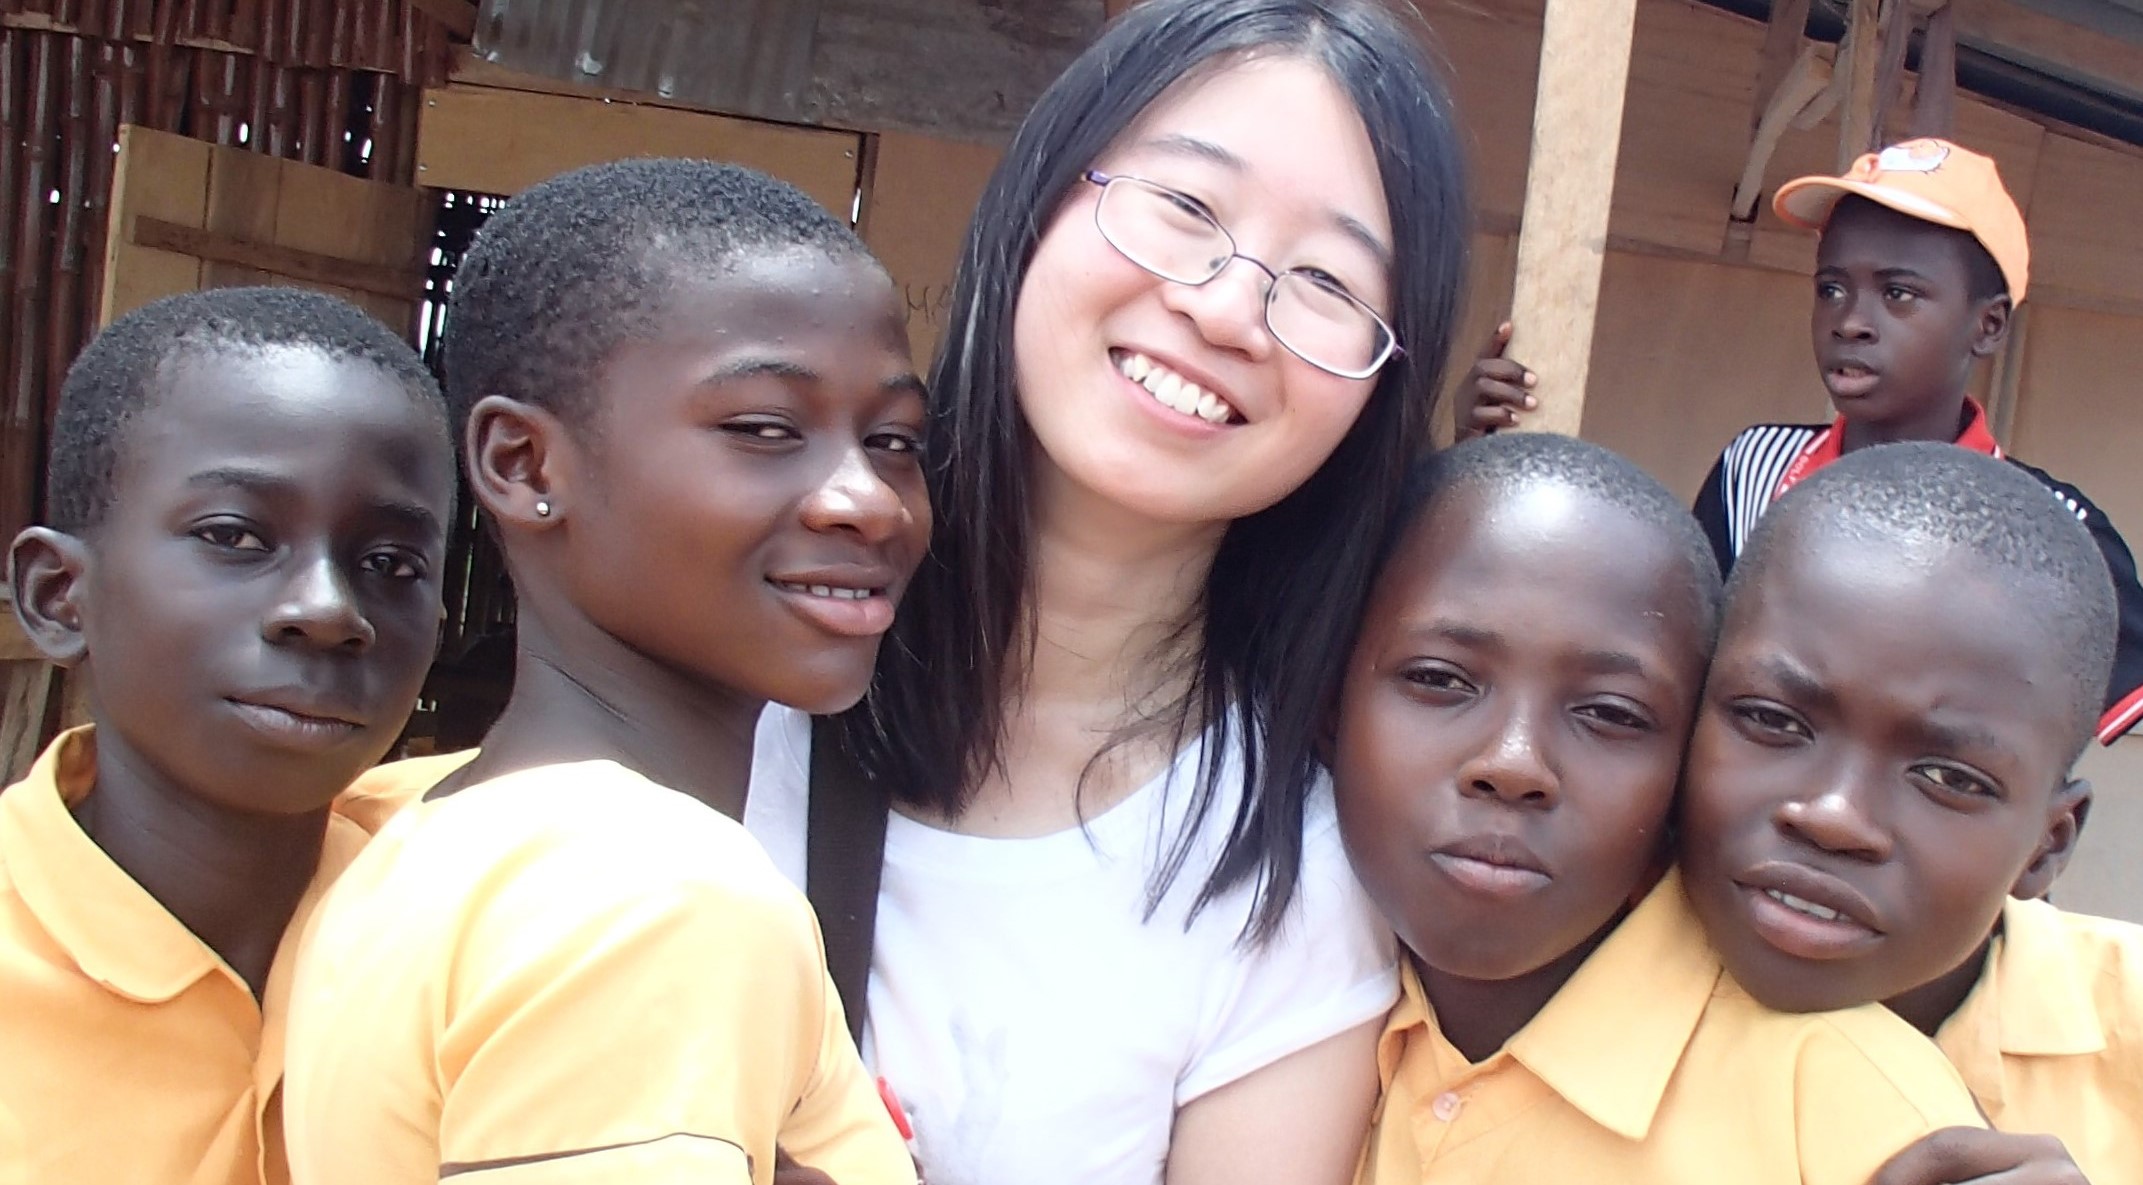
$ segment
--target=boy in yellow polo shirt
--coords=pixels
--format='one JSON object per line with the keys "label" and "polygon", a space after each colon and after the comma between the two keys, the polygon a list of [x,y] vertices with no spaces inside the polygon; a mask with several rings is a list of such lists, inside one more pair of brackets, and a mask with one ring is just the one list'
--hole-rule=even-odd
{"label": "boy in yellow polo shirt", "polygon": [[485,1183],[771,1182],[778,1150],[844,1185],[914,1185],[914,1166],[848,1035],[810,908],[739,824],[756,718],[768,698],[820,713],[845,709],[863,695],[896,600],[923,554],[930,521],[918,452],[924,406],[891,281],[847,227],[794,188],[746,169],[697,161],[636,160],[575,171],[526,190],[488,221],[458,276],[445,338],[449,394],[473,489],[495,528],[518,594],[515,687],[481,751],[396,818],[338,884],[306,941],[291,1027],[288,1105],[291,1162],[300,1185],[401,1185],[455,1176]]}
{"label": "boy in yellow polo shirt", "polygon": [[1357,872],[1410,951],[1402,995],[1379,1050],[1384,1093],[1358,1176],[1363,1185],[1432,1182],[1864,1185],[1886,1159],[1931,1130],[1974,1121],[1969,1095],[1936,1049],[1880,1006],[1800,1017],[1766,1010],[1725,974],[1696,923],[1679,877],[1657,878],[1669,855],[1667,822],[1720,608],[1717,568],[1697,523],[1658,483],[1606,449],[1566,438],[1527,435],[1472,440],[1434,458],[1408,493],[1414,507],[1375,589],[1344,683],[1333,770],[1342,831]]}
{"label": "boy in yellow polo shirt", "polygon": [[[1733,578],[1726,619],[1688,761],[1682,861],[1690,894],[1728,968],[1760,999],[1782,1009],[1819,1011],[1878,999],[1941,1045],[1996,1128],[2057,1136],[2082,1172],[2101,1185],[2143,1180],[2143,929],[2064,913],[2040,901],[2071,855],[2089,803],[2089,787],[2068,775],[2092,734],[2115,645],[2118,601],[2090,533],[2028,473],[1993,459],[1937,444],[1899,444],[1854,453],[1814,474],[1762,519]],[[1980,1136],[1955,1138],[1918,1151],[1884,1181],[1976,1181],[2030,1159],[2047,1171],[2045,1141]]]}
{"label": "boy in yellow polo shirt", "polygon": [[419,358],[387,328],[339,299],[287,289],[220,289],[173,297],[126,315],[96,338],[70,368],[60,397],[48,484],[49,520],[13,540],[9,579],[16,615],[43,655],[90,677],[92,725],[63,734],[0,800],[0,1166],[31,1182],[249,1184],[287,1181],[277,1095],[296,938],[327,885],[366,843],[378,802],[331,810],[344,786],[387,753],[412,708],[437,640],[445,532],[455,504],[453,456],[441,394]]}

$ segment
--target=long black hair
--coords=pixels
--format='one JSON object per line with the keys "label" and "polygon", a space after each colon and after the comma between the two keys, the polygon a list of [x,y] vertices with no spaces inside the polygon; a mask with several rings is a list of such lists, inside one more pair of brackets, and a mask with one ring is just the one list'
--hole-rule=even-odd
{"label": "long black hair", "polygon": [[1179,734],[1197,722],[1214,729],[1182,828],[1151,889],[1157,897],[1180,871],[1211,805],[1230,737],[1241,741],[1245,792],[1193,912],[1241,883],[1256,882],[1249,937],[1268,938],[1282,921],[1299,879],[1306,797],[1320,773],[1315,753],[1384,532],[1410,460],[1427,447],[1429,421],[1461,298],[1470,230],[1461,140],[1445,85],[1424,51],[1425,28],[1410,27],[1375,0],[1146,0],[1113,23],[1040,98],[1017,132],[985,191],[967,238],[932,386],[925,445],[935,524],[929,555],[910,588],[865,702],[842,719],[843,740],[869,776],[883,780],[895,799],[955,814],[1000,755],[1007,698],[1027,653],[1032,590],[1030,430],[1019,409],[1012,342],[1015,307],[1040,235],[1087,168],[1167,89],[1199,71],[1253,56],[1295,56],[1321,65],[1348,96],[1368,131],[1385,192],[1397,259],[1392,324],[1406,352],[1386,364],[1360,417],[1321,468],[1290,496],[1227,527],[1203,591],[1203,631],[1192,627],[1192,688],[1176,710]]}

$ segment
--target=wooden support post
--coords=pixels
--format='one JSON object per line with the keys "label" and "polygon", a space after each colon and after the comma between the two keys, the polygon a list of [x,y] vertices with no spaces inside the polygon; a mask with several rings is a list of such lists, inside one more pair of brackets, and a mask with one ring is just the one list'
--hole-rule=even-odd
{"label": "wooden support post", "polygon": [[1839,110],[1840,132],[1836,162],[1836,170],[1842,174],[1856,158],[1872,149],[1875,133],[1877,77],[1880,58],[1881,0],[1850,0],[1848,30],[1840,51],[1844,91]]}
{"label": "wooden support post", "polygon": [[1954,135],[1956,82],[1955,73],[1957,47],[1954,3],[1945,3],[1931,15],[1924,39],[1908,136],[1914,138],[1932,136],[1948,138]]}
{"label": "wooden support post", "polygon": [[1620,137],[1637,0],[1548,0],[1545,12],[1535,113],[1514,285],[1512,357],[1522,358],[1539,376],[1539,410],[1521,420],[1524,428],[1577,435],[1581,427]]}

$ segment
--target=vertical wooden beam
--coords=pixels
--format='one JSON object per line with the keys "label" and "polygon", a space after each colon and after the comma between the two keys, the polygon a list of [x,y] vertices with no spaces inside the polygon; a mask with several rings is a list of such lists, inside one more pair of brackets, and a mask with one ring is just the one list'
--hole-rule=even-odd
{"label": "vertical wooden beam", "polygon": [[1523,419],[1525,428],[1576,435],[1581,427],[1620,136],[1637,0],[1548,0],[1545,12],[1535,113],[1514,283],[1511,356],[1523,358],[1539,376],[1539,410]]}
{"label": "vertical wooden beam", "polygon": [[1803,45],[1811,0],[1773,0],[1760,55],[1756,90],[1751,113],[1752,139],[1760,132],[1764,118],[1803,51]]}
{"label": "vertical wooden beam", "polygon": [[1880,59],[1881,0],[1850,0],[1848,30],[1841,48],[1844,89],[1844,97],[1839,109],[1840,133],[1836,162],[1837,171],[1844,172],[1857,157],[1871,150],[1875,136],[1875,121],[1877,117],[1877,76]]}
{"label": "vertical wooden beam", "polygon": [[1956,82],[1955,71],[1957,48],[1954,3],[1945,3],[1931,15],[1924,38],[1912,112],[1907,133],[1909,138],[1934,136],[1947,138],[1954,135]]}

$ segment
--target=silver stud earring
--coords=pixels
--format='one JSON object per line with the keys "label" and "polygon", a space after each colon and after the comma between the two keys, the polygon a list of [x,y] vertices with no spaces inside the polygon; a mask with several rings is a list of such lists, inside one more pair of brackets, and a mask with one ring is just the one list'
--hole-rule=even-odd
{"label": "silver stud earring", "polygon": [[551,516],[553,508],[551,503],[546,499],[539,499],[535,504],[534,511],[539,518],[547,518]]}

